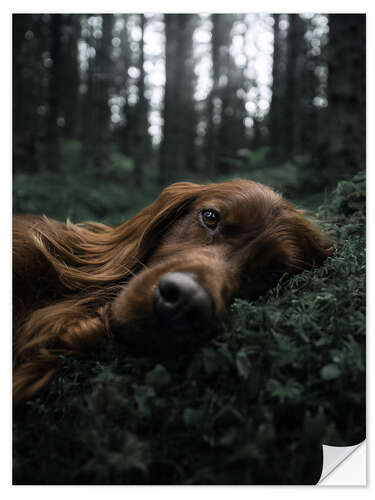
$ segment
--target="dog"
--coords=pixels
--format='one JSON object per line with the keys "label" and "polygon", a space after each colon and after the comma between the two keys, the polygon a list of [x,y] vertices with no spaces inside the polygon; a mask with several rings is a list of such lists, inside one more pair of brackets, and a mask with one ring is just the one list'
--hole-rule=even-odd
{"label": "dog", "polygon": [[333,253],[331,240],[300,211],[269,187],[247,180],[235,180],[227,182],[205,185],[183,182],[168,186],[154,202],[128,221],[114,228],[98,223],[66,224],[38,216],[15,216],[13,226],[14,367],[13,394],[15,404],[34,395],[52,378],[60,363],[59,354],[68,355],[91,351],[112,337],[125,343],[131,352],[159,356],[184,352],[188,345],[194,347],[210,337],[215,320],[236,297],[255,299],[274,286],[285,273],[291,275],[320,264]]}

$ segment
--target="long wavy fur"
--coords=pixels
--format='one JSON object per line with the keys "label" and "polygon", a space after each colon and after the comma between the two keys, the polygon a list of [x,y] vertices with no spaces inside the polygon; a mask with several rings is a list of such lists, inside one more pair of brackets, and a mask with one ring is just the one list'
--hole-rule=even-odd
{"label": "long wavy fur", "polygon": [[[14,255],[13,259],[14,279],[13,283],[14,297],[14,404],[33,395],[51,379],[59,365],[59,354],[67,355],[92,350],[111,336],[110,321],[110,304],[130,278],[142,269],[163,235],[198,196],[213,188],[190,183],[178,183],[164,190],[157,200],[130,220],[115,228],[96,223],[73,224],[68,220],[66,224],[35,216],[16,216],[14,220]],[[310,239],[316,247],[314,251],[322,257],[330,254],[331,250],[313,235],[315,230],[312,226]],[[225,199],[230,198],[234,183],[220,184],[219,194]],[[302,234],[310,231],[305,222],[298,231]],[[240,190],[240,180],[235,187]],[[295,212],[297,223],[299,215]]]}

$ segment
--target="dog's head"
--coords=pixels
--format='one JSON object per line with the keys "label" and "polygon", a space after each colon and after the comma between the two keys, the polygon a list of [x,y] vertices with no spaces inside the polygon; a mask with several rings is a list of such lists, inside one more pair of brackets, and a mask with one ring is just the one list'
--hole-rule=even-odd
{"label": "dog's head", "polygon": [[202,185],[187,183],[177,183],[165,189],[155,203],[142,211],[137,217],[142,226],[137,244],[139,253],[145,266],[124,288],[112,305],[112,323],[114,330],[119,332],[124,339],[146,351],[155,349],[158,345],[183,343],[181,339],[191,339],[202,338],[209,332],[214,321],[236,297],[255,298],[274,286],[285,273],[294,274],[320,263],[333,252],[331,241],[299,211],[281,196],[268,187],[251,181],[237,180],[218,184]]}

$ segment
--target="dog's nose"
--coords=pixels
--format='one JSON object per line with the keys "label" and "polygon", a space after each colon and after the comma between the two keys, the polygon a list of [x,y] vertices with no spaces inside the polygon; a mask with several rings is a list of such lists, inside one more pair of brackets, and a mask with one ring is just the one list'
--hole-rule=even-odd
{"label": "dog's nose", "polygon": [[165,325],[177,331],[195,330],[207,326],[213,318],[213,307],[211,298],[204,288],[189,274],[181,272],[171,272],[164,275],[160,280],[155,290],[154,299],[155,311],[160,321]]}

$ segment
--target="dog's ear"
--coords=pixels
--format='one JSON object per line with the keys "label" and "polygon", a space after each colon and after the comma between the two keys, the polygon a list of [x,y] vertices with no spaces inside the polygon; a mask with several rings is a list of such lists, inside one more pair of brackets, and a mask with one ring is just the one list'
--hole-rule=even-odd
{"label": "dog's ear", "polygon": [[185,214],[192,202],[196,200],[202,189],[200,185],[188,182],[180,182],[171,185],[163,190],[161,194],[153,204],[145,208],[140,214],[144,222],[138,248],[140,254],[146,255],[155,248],[160,239],[172,224]]}
{"label": "dog's ear", "polygon": [[333,243],[325,233],[321,230],[316,221],[312,221],[306,216],[304,211],[300,210],[296,210],[296,215],[294,223],[296,234],[299,240],[301,249],[303,254],[304,268],[309,267],[315,264],[320,264],[328,257],[333,255],[334,251]]}

